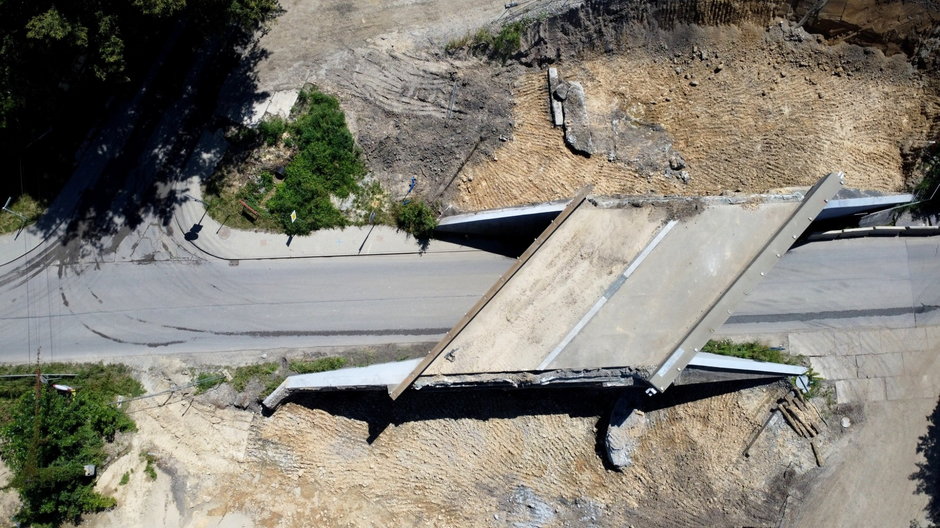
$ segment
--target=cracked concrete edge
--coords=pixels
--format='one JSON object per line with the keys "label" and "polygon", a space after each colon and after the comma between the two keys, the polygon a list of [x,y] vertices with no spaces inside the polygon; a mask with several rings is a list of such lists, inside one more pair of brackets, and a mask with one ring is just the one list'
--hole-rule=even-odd
{"label": "cracked concrete edge", "polygon": [[771,269],[782,255],[791,247],[793,243],[807,228],[844,183],[844,173],[834,172],[821,179],[808,191],[803,200],[790,217],[778,230],[738,276],[732,284],[705,313],[648,380],[654,391],[664,392],[692,360],[712,335],[727,319],[732,311],[760,280],[762,275]]}
{"label": "cracked concrete edge", "polygon": [[582,187],[565,208],[517,260],[477,302],[428,354],[420,364],[399,384],[389,392],[392,399],[396,399],[438,358],[443,351],[489,302],[513,277],[565,221],[569,216],[585,202],[593,186]]}

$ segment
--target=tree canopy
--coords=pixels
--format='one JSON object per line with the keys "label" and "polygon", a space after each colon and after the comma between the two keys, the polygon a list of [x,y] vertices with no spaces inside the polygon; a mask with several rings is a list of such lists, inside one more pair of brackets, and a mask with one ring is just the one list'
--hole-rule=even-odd
{"label": "tree canopy", "polygon": [[248,35],[277,8],[277,0],[89,0],[58,2],[50,0],[0,0],[0,149],[0,153],[9,158],[57,127],[70,126],[79,137],[91,123],[68,123],[101,110],[106,97],[147,69],[174,28],[185,25],[207,36],[235,34]]}
{"label": "tree canopy", "polygon": [[117,432],[133,430],[135,426],[124,412],[115,407],[94,391],[79,391],[73,394],[62,394],[45,384],[37,392],[28,391],[13,406],[11,420],[0,428],[0,456],[15,475],[9,486],[18,491],[22,502],[20,510],[14,519],[29,527],[53,527],[65,522],[77,523],[84,513],[98,511],[115,506],[115,500],[94,491],[94,477],[86,477],[84,467],[89,464],[100,465],[105,462],[104,440],[112,440]]}

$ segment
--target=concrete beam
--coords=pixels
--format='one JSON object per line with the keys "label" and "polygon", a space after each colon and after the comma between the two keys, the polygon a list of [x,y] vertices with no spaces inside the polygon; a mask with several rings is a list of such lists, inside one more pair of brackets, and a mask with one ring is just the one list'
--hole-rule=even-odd
{"label": "concrete beam", "polygon": [[550,108],[553,120],[553,126],[558,127],[564,125],[564,117],[562,103],[561,101],[555,98],[554,93],[559,83],[559,77],[556,68],[552,67],[548,69],[548,87]]}
{"label": "concrete beam", "polygon": [[435,230],[440,233],[469,234],[488,236],[500,236],[509,233],[517,234],[520,230],[540,233],[559,214],[565,209],[568,201],[560,201],[515,207],[505,208],[455,215],[442,218]]}
{"label": "concrete beam", "polygon": [[262,402],[265,407],[269,409],[275,408],[286,398],[295,392],[307,392],[349,390],[366,390],[384,388],[397,385],[420,363],[421,358],[405,361],[377,364],[364,367],[348,368],[316,373],[289,376],[269,395]]}

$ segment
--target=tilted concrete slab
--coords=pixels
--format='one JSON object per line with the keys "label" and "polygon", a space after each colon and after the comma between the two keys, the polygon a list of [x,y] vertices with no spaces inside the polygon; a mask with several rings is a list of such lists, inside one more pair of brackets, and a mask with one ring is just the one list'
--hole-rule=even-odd
{"label": "tilted concrete slab", "polygon": [[311,392],[323,390],[333,391],[342,390],[382,389],[400,384],[406,377],[420,362],[421,358],[411,360],[378,364],[361,367],[347,368],[330,371],[290,376],[285,379],[278,388],[264,399],[263,405],[269,409],[273,409],[292,393],[301,392]]}
{"label": "tilted concrete slab", "polygon": [[[612,210],[600,209],[586,203],[566,221],[536,255],[531,258],[522,272],[508,282],[498,296],[448,346],[444,356],[431,365],[426,374],[455,374],[544,370],[537,368],[543,359],[591,307],[623,270],[623,263],[632,262],[668,220],[665,208],[649,207]],[[611,362],[605,356],[570,367],[579,368],[630,365],[622,360]]]}
{"label": "tilted concrete slab", "polygon": [[804,200],[755,200],[734,205],[714,200],[683,199],[601,208],[588,201],[568,210],[537,243],[538,250],[526,255],[524,264],[502,280],[496,290],[452,331],[392,394],[394,398],[419,376],[462,376],[500,373],[593,370],[621,367],[649,373],[650,383],[660,391],[669,386],[749,290],[812,221],[843,182],[841,174],[832,174],[811,189]]}
{"label": "tilted concrete slab", "polygon": [[764,246],[766,242],[793,213],[799,202],[766,204],[751,208],[733,207],[712,207],[679,223],[637,269],[623,287],[557,358],[549,364],[549,368],[566,368],[583,363],[602,363],[611,366],[626,362],[633,366],[654,367],[663,361],[663,351],[675,347],[681,337],[687,335],[715,302],[736,280],[741,271]]}

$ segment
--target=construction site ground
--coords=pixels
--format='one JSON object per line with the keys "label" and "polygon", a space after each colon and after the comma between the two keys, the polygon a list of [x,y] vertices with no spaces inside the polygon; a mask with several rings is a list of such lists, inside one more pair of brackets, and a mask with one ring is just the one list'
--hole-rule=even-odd
{"label": "construction site ground", "polygon": [[[117,509],[86,517],[87,527],[514,526],[773,526],[784,525],[903,526],[922,517],[927,497],[913,493],[917,435],[927,430],[926,414],[936,405],[940,363],[925,353],[915,368],[926,378],[924,391],[889,400],[885,381],[880,401],[856,367],[853,400],[817,401],[829,423],[818,441],[827,463],[817,468],[809,443],[777,418],[744,457],[743,449],[785,387],[774,385],[728,391],[671,389],[648,414],[651,426],[636,448],[633,465],[620,472],[605,465],[603,436],[617,392],[579,389],[532,391],[409,393],[394,405],[382,393],[343,393],[295,400],[269,417],[232,406],[239,397],[225,385],[200,396],[184,390],[130,404],[139,431],[116,441],[111,463],[101,469],[99,488],[118,499]],[[266,51],[256,66],[257,91],[270,95],[313,83],[338,96],[372,173],[394,194],[403,195],[414,175],[417,193],[462,211],[565,198],[585,183],[595,184],[595,194],[690,194],[751,193],[809,184],[833,169],[846,172],[848,186],[893,191],[913,183],[908,156],[938,136],[938,84],[929,70],[917,69],[896,43],[870,48],[802,33],[772,16],[718,18],[718,28],[686,24],[610,26],[610,47],[561,51],[550,61],[535,51],[501,65],[465,53],[445,54],[446,42],[505,19],[503,5],[466,1],[316,3],[289,1],[259,45]],[[572,153],[550,121],[545,69],[551,61],[565,80],[583,83],[592,129],[619,149],[586,157]],[[196,359],[152,357],[134,363],[149,393],[189,383]],[[865,2],[901,20],[923,3]],[[666,147],[682,156],[688,182],[676,177],[663,153]],[[524,5],[531,17],[577,4],[562,1]],[[262,360],[260,351],[202,361],[228,365]],[[0,492],[0,518],[4,524],[17,506],[13,492]],[[549,18],[540,42],[541,50],[564,42]],[[726,3],[690,1],[675,9],[709,12]],[[144,472],[147,454],[156,462],[155,480]],[[940,338],[925,337],[925,352],[938,350]],[[846,17],[870,12],[853,4]],[[631,151],[629,137],[650,148]],[[821,355],[845,356],[833,347]],[[0,466],[0,484],[10,476]]]}
{"label": "construction site ground", "polygon": [[[232,407],[227,385],[196,397],[192,389],[132,403],[129,410],[140,430],[116,441],[113,460],[99,477],[99,489],[116,497],[120,506],[112,511],[86,517],[85,526],[236,527],[371,526],[629,526],[771,525],[780,517],[790,485],[815,467],[810,449],[780,420],[774,422],[752,448],[750,459],[740,456],[750,436],[766,417],[770,405],[787,390],[780,384],[728,392],[677,389],[658,402],[664,408],[648,412],[653,424],[634,452],[635,465],[621,472],[606,467],[602,452],[608,414],[620,391],[571,390],[447,392],[410,394],[393,406],[384,393],[333,393],[288,403],[270,417]],[[137,365],[149,393],[189,382],[188,364],[180,360],[156,359]],[[148,454],[155,462],[158,477],[151,479],[144,471]],[[13,511],[12,492],[3,496],[4,512]]]}
{"label": "construction site ground", "polygon": [[[914,183],[913,159],[935,137],[940,116],[940,84],[889,41],[870,48],[808,32],[766,10],[784,5],[766,0],[763,14],[706,16],[724,23],[717,26],[682,24],[697,9],[707,14],[721,7],[708,3],[683,6],[674,13],[646,15],[666,19],[660,26],[642,19],[612,22],[597,14],[572,21],[537,16],[578,6],[562,2],[529,3],[523,12],[506,12],[477,3],[384,6],[368,2],[325,11],[291,4],[259,42],[264,52],[256,68],[257,91],[262,99],[312,83],[339,98],[371,172],[395,197],[405,194],[416,177],[415,193],[440,204],[445,211],[467,211],[568,198],[585,183],[595,184],[595,194],[648,194],[714,195],[725,193],[760,193],[793,186],[807,186],[831,171],[845,171],[848,187],[900,192]],[[545,66],[557,67],[562,79],[583,84],[588,121],[595,141],[607,147],[587,158],[566,147],[562,129],[552,127]],[[524,35],[518,61],[491,62],[464,49],[447,54],[445,44],[478,29],[525,18],[536,21]],[[919,4],[893,10],[895,23],[866,18],[862,21],[899,38],[924,30],[911,20],[929,20]],[[325,32],[311,40],[309,27],[323,27]],[[670,166],[669,154],[679,154],[682,164]],[[600,34],[606,38],[603,45],[590,40]]]}

